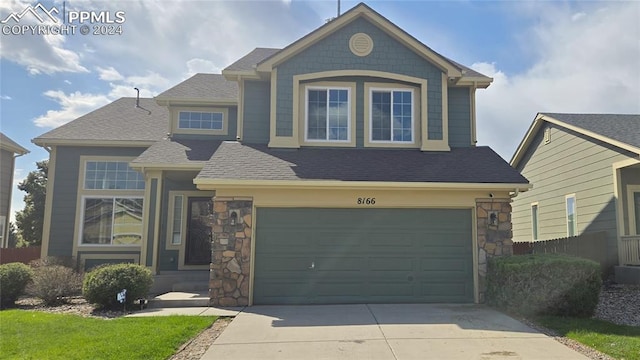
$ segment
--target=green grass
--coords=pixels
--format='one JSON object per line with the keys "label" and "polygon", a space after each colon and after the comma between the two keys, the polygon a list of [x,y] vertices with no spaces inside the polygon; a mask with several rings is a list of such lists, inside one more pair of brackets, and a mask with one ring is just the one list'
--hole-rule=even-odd
{"label": "green grass", "polygon": [[577,341],[583,344],[598,350],[617,359],[634,360],[640,360],[640,327],[618,325],[605,321],[595,319],[581,318],[567,318],[551,316],[543,316],[535,319],[536,322],[547,328],[554,330],[563,336]]}
{"label": "green grass", "polygon": [[180,316],[121,318],[107,320],[95,318],[85,318],[73,315],[54,314],[35,311],[13,310],[0,311],[0,359],[119,359],[167,359],[184,343],[212,324],[217,317]]}

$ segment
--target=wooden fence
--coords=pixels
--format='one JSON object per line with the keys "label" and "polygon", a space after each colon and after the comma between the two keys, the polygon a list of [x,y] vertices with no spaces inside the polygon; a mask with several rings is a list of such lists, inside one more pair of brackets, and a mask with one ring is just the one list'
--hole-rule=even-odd
{"label": "wooden fence", "polygon": [[594,232],[572,237],[562,238],[544,241],[524,242],[514,242],[513,247],[513,251],[514,255],[532,254],[539,253],[561,253],[580,257],[592,260],[600,263],[604,271],[609,265],[607,261],[607,232]]}
{"label": "wooden fence", "polygon": [[32,261],[40,258],[41,251],[41,247],[36,247],[10,248],[0,248],[0,264],[5,264],[15,262],[21,262],[27,264]]}

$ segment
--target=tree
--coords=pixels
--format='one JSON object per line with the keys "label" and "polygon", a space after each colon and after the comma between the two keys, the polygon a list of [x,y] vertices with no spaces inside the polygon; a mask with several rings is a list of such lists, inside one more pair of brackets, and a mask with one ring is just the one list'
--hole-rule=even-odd
{"label": "tree", "polygon": [[48,170],[48,160],[36,162],[37,170],[30,172],[25,180],[18,184],[18,188],[28,194],[24,196],[25,206],[23,210],[16,213],[15,221],[20,237],[30,246],[37,246],[41,245],[43,228],[47,178]]}
{"label": "tree", "polygon": [[8,236],[8,246],[9,248],[13,248],[18,247],[18,244],[22,242],[20,236],[17,231],[15,224],[12,222],[9,223]]}

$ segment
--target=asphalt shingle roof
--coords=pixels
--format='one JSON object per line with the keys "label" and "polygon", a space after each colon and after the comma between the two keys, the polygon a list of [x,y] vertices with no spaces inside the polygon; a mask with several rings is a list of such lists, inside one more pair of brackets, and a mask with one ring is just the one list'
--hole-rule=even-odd
{"label": "asphalt shingle roof", "polygon": [[270,149],[266,145],[246,144],[235,142],[223,142],[218,148],[199,174],[197,178],[202,179],[267,180],[326,180],[359,181],[414,182],[483,183],[501,183],[528,184],[527,180],[492,150],[486,147],[455,148],[448,152],[423,152],[417,149],[404,150],[388,149],[344,149],[326,148]]}
{"label": "asphalt shingle roof", "polygon": [[28,150],[17,143],[4,134],[0,132],[0,148],[2,148],[13,152],[19,154],[25,154],[29,152]]}
{"label": "asphalt shingle roof", "polygon": [[559,113],[542,113],[545,115],[566,123],[592,132],[629,145],[640,148],[640,114],[581,114]]}
{"label": "asphalt shingle roof", "polygon": [[182,139],[165,139],[155,143],[146,150],[137,158],[132,161],[132,163],[174,165],[197,164],[202,164],[209,160],[222,141]]}
{"label": "asphalt shingle roof", "polygon": [[270,48],[255,48],[255,49],[232,64],[228,66],[225,70],[234,71],[249,71],[254,69],[254,66],[271,56],[280,51],[282,49]]}
{"label": "asphalt shingle roof", "polygon": [[157,96],[158,98],[182,99],[212,101],[213,100],[236,100],[238,97],[238,87],[237,82],[226,80],[222,74],[210,74],[198,73],[188,79],[165,91]]}
{"label": "asphalt shingle roof", "polygon": [[[140,98],[140,105],[143,109],[136,108],[136,99],[127,97],[115,101],[48,132],[34,139],[36,143],[51,140],[78,140],[115,141],[153,141],[162,139],[167,133],[169,128],[169,113],[166,107],[157,105],[155,100],[147,98]],[[146,110],[152,111],[150,115]]]}

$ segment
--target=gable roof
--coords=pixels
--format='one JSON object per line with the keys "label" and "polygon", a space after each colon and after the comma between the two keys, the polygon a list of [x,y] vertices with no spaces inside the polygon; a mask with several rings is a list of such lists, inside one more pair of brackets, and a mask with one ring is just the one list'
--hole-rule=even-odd
{"label": "gable roof", "polygon": [[257,65],[259,63],[273,55],[278,52],[282,50],[277,48],[255,48],[255,49],[235,62],[224,69],[223,72],[246,71],[253,71]]}
{"label": "gable roof", "polygon": [[103,145],[112,145],[127,142],[147,146],[158,140],[162,139],[168,133],[169,119],[168,109],[157,104],[152,98],[140,98],[140,108],[136,108],[136,98],[126,97],[117,100],[37,137],[31,141],[40,146],[63,144],[86,144],[98,146]]}
{"label": "gable roof", "polygon": [[545,122],[551,123],[579,133],[589,137],[635,153],[640,155],[640,114],[587,114],[565,113],[538,113],[526,134],[516,150],[510,162],[512,166],[516,167],[526,152],[526,151],[538,132],[543,126]]}
{"label": "gable roof", "polygon": [[457,183],[508,184],[524,189],[528,188],[528,182],[521,174],[511,167],[498,155],[488,147],[453,148],[448,152],[423,152],[416,149],[401,150],[395,149],[357,149],[325,148],[271,149],[267,145],[251,144],[226,141],[221,144],[196,178],[195,183],[208,183],[214,181],[342,181],[436,183]]}
{"label": "gable roof", "polygon": [[15,154],[23,155],[29,153],[29,151],[28,150],[17,143],[4,134],[0,132],[0,149],[9,151]]}
{"label": "gable roof", "polygon": [[436,52],[400,28],[365,4],[360,3],[337,18],[325,24],[281,50],[265,48],[257,48],[222,71],[224,75],[251,75],[255,76],[257,72],[270,72],[274,67],[338,30],[359,17],[364,17],[402,43],[441,69],[450,77],[458,78],[458,82],[463,81],[475,82],[480,87],[488,87],[493,79],[447,58]]}
{"label": "gable roof", "polygon": [[211,74],[199,73],[156,96],[156,101],[163,103],[174,101],[184,103],[204,102],[207,103],[229,103],[236,104],[238,100],[238,86],[236,82],[226,80],[222,74]]}

